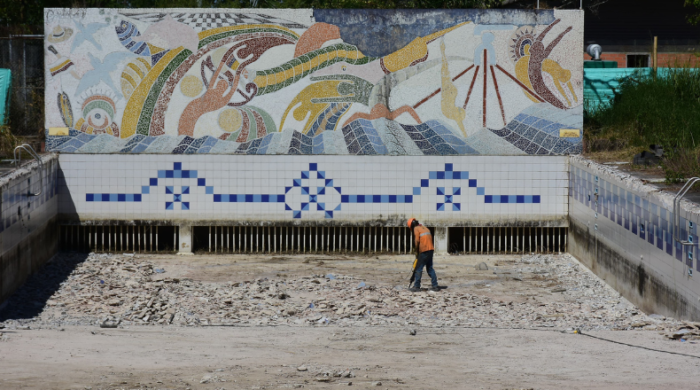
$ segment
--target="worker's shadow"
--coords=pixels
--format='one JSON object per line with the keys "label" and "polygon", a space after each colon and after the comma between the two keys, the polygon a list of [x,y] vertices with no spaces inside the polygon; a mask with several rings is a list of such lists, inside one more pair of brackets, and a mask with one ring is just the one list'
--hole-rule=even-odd
{"label": "worker's shadow", "polygon": [[[4,303],[0,304],[0,322],[8,320],[30,319],[39,315],[45,308],[49,300],[58,290],[63,282],[67,280],[76,267],[87,259],[88,253],[59,253],[40,269],[28,278],[23,285],[16,290]],[[62,302],[79,300],[80,291],[67,291],[68,295],[63,297]]]}

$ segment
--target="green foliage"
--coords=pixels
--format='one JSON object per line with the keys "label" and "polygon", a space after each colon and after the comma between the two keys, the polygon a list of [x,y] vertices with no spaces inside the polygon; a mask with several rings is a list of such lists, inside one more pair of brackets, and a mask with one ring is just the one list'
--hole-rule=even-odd
{"label": "green foliage", "polygon": [[652,74],[639,73],[623,82],[612,104],[605,108],[585,115],[592,134],[601,133],[614,137],[628,140],[631,146],[647,146],[651,144],[659,144],[664,146],[666,151],[678,148],[695,148],[700,146],[700,72],[690,68],[667,69],[656,77]]}
{"label": "green foliage", "polygon": [[692,24],[697,25],[700,21],[700,0],[685,0],[685,6],[694,8],[695,12],[689,15],[688,17],[688,21]]}
{"label": "green foliage", "polygon": [[0,25],[13,26],[20,32],[27,33],[40,33],[43,25],[43,8],[49,8],[252,8],[375,8],[384,9],[403,8],[414,9],[423,8],[427,9],[448,8],[493,8],[501,5],[502,0],[22,0],[18,1],[0,1]]}
{"label": "green foliage", "polygon": [[409,9],[441,9],[464,8],[494,8],[501,5],[502,0],[310,0],[302,7],[321,8],[334,8],[338,9],[349,8],[388,9],[394,9],[398,8]]}
{"label": "green foliage", "polygon": [[594,112],[586,112],[586,136],[590,151],[614,150],[620,148],[631,148],[643,150],[654,144],[663,145],[666,156],[662,164],[668,182],[677,182],[688,177],[700,175],[700,70],[692,68],[661,69],[656,77],[653,73],[639,73],[622,82],[614,100],[610,105]]}
{"label": "green foliage", "polygon": [[6,158],[12,156],[15,147],[22,143],[22,139],[12,134],[11,130],[9,126],[0,126],[0,155]]}
{"label": "green foliage", "polygon": [[666,158],[662,163],[662,167],[664,171],[667,184],[681,183],[680,182],[687,178],[700,176],[700,148],[692,149],[685,148],[676,150],[671,158]]}

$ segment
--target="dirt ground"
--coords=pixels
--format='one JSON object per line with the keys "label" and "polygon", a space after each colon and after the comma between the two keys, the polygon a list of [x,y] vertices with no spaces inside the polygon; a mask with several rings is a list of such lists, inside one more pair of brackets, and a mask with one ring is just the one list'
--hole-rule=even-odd
{"label": "dirt ground", "polygon": [[[201,256],[60,254],[13,296],[0,313],[0,389],[241,389],[326,388],[340,386],[405,389],[700,389],[700,341],[671,341],[659,333],[678,324],[677,320],[641,312],[568,255],[514,256],[437,256],[434,262],[443,291],[411,293],[406,289],[412,257],[406,256],[279,255],[221,255]],[[121,321],[116,329],[99,327],[104,321]],[[144,304],[143,296],[163,300],[152,307]],[[430,284],[424,274],[424,288]],[[477,267],[482,261],[489,269]]]}
{"label": "dirt ground", "polygon": [[[565,334],[555,331],[472,329],[418,329],[415,337],[401,329],[373,327],[343,328],[333,326],[310,328],[285,327],[213,327],[209,328],[151,327],[106,330],[75,327],[58,330],[15,331],[0,349],[0,388],[7,389],[260,389],[334,387],[351,382],[353,387],[366,388],[381,381],[381,388],[406,389],[698,389],[700,359],[662,353],[610,343],[581,335]],[[620,332],[600,331],[597,336],[638,345],[678,352],[697,353],[697,345],[665,342],[656,333],[639,331]],[[318,373],[347,370],[353,374],[350,378],[330,377],[328,382]],[[298,371],[302,365],[308,370]]]}

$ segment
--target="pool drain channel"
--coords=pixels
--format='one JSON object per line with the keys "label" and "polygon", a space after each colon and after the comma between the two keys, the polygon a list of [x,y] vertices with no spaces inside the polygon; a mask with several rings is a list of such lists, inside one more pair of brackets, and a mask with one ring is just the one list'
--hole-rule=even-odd
{"label": "pool drain channel", "polygon": [[[409,254],[414,252],[414,244],[409,230],[404,227],[371,226],[365,227],[323,226],[192,226],[192,251],[203,254],[248,253],[254,254],[279,253],[322,253]],[[513,254],[536,253],[563,253],[567,251],[567,240],[568,228],[564,227],[458,227],[438,228],[436,247],[444,246],[450,254]],[[106,252],[126,252],[145,253],[174,252],[179,245],[179,226],[124,225],[105,226],[61,225],[60,244],[62,250]],[[436,228],[430,228],[435,237]]]}
{"label": "pool drain channel", "polygon": [[137,225],[127,226],[121,225],[93,226],[71,225],[60,225],[59,242],[61,250],[85,252],[128,252],[143,253],[174,252],[179,245],[179,228],[175,226],[159,226]]}

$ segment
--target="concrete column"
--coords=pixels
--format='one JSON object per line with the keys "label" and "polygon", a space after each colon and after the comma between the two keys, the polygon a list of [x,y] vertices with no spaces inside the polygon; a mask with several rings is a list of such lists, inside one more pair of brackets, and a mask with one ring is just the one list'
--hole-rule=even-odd
{"label": "concrete column", "polygon": [[435,227],[434,243],[435,249],[435,254],[447,254],[448,250],[448,227]]}
{"label": "concrete column", "polygon": [[192,250],[192,227],[187,225],[179,225],[179,242],[178,255],[193,255]]}

